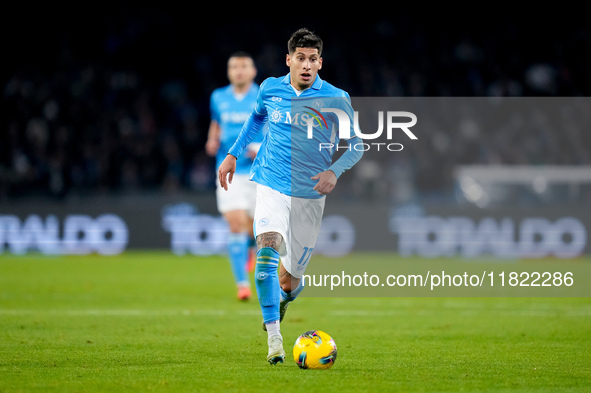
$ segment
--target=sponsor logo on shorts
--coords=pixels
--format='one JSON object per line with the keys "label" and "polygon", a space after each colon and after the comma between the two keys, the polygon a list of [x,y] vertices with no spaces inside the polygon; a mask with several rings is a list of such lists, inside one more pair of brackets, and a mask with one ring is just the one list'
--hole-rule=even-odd
{"label": "sponsor logo on shorts", "polygon": [[265,217],[261,218],[258,222],[259,226],[264,226],[268,225],[270,221],[269,218]]}

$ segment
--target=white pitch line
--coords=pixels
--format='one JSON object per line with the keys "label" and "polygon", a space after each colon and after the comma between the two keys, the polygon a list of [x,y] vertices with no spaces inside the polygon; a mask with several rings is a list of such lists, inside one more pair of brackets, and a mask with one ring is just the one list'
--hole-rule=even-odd
{"label": "white pitch line", "polygon": [[[230,315],[253,316],[260,316],[260,310],[247,309],[243,310],[203,309],[161,310],[121,309],[91,309],[87,310],[59,309],[46,309],[42,310],[28,309],[0,309],[0,315],[9,316],[116,316],[130,317],[159,316],[223,316]],[[482,314],[504,316],[527,316],[540,317],[553,316],[576,317],[591,317],[591,308],[586,307],[579,309],[562,310],[558,309],[507,309],[471,308],[461,309],[457,307],[449,310],[451,312],[457,312],[465,316],[473,316]],[[441,309],[410,310],[404,309],[377,310],[343,309],[332,310],[327,313],[334,317],[380,317],[397,316],[410,314],[429,315],[440,314],[446,311]]]}

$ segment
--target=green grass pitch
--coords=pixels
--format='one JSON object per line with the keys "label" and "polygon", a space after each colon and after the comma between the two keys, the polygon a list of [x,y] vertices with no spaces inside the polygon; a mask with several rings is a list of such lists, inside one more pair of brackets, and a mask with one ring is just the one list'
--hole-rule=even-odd
{"label": "green grass pitch", "polygon": [[[266,362],[266,334],[261,328],[261,315],[256,297],[248,302],[237,301],[229,264],[224,257],[176,256],[166,252],[129,252],[115,257],[83,256],[54,257],[0,255],[0,392],[340,392],[591,392],[591,298],[489,298],[479,297],[445,298],[326,298],[300,297],[291,305],[281,327],[287,356],[286,363],[272,366]],[[300,370],[290,354],[297,335],[312,329],[321,329],[332,335],[338,347],[338,357],[332,370]],[[384,258],[367,254],[354,254],[346,258]]]}

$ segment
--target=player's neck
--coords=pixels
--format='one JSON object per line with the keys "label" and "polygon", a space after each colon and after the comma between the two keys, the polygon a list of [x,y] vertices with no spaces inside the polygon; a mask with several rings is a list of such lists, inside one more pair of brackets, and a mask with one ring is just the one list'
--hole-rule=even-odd
{"label": "player's neck", "polygon": [[303,92],[307,90],[312,86],[315,81],[307,87],[300,89],[290,78],[290,84],[294,90],[297,96],[300,96]]}
{"label": "player's neck", "polygon": [[293,84],[291,82],[290,84],[297,96],[300,96],[303,92],[309,88],[310,87],[305,88],[301,90]]}
{"label": "player's neck", "polygon": [[253,82],[242,85],[233,85],[233,93],[237,95],[243,95],[248,92],[252,84],[252,83]]}

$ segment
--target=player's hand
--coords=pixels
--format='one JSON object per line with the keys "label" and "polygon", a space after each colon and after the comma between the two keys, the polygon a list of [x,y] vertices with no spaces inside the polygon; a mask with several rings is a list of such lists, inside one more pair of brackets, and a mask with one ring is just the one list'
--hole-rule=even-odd
{"label": "player's hand", "polygon": [[335,174],[332,170],[326,170],[328,171],[321,172],[310,178],[313,180],[319,180],[313,190],[317,191],[320,195],[325,195],[331,192],[335,187],[337,182],[337,178]]}
{"label": "player's hand", "polygon": [[230,154],[228,154],[221,164],[218,171],[218,176],[220,184],[222,188],[227,191],[228,189],[228,184],[231,184],[236,168],[236,162],[237,158]]}
{"label": "player's hand", "polygon": [[220,144],[218,140],[214,139],[208,139],[205,145],[205,149],[206,153],[210,156],[214,156],[217,154]]}

